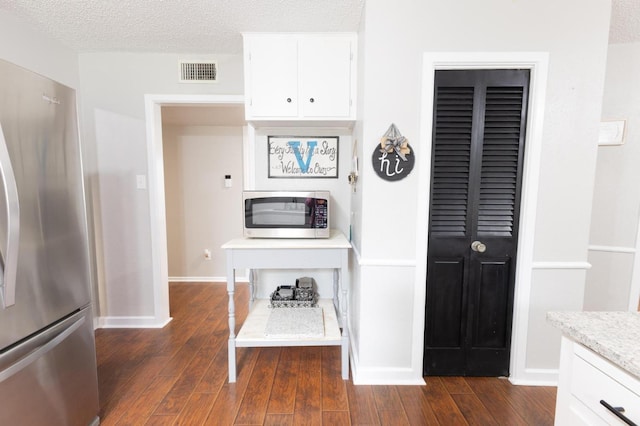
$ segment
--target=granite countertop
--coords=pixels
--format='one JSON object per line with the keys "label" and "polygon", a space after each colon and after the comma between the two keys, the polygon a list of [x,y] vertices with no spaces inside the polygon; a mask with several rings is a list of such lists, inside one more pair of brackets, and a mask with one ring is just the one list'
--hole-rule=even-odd
{"label": "granite countertop", "polygon": [[604,357],[636,377],[640,378],[640,313],[634,312],[548,312],[547,319],[550,323],[561,330],[564,334]]}

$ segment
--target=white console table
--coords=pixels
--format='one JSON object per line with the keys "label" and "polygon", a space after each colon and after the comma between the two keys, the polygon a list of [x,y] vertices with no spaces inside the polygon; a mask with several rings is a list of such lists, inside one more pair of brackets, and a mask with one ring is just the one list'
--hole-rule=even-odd
{"label": "white console table", "polygon": [[[229,335],[228,348],[229,382],[236,382],[236,347],[301,346],[341,346],[342,379],[349,379],[349,338],[347,322],[348,308],[348,286],[343,279],[347,274],[348,262],[348,251],[352,246],[341,232],[333,230],[329,239],[273,239],[241,238],[232,240],[222,245],[227,257],[227,289],[229,297]],[[320,299],[318,305],[323,308],[325,332],[324,337],[304,338],[270,338],[265,336],[265,328],[269,313],[269,303],[263,300],[254,301],[256,278],[254,270],[261,269],[333,269],[333,300]],[[249,287],[250,311],[241,329],[236,336],[235,305],[235,270],[241,268],[250,268]]]}

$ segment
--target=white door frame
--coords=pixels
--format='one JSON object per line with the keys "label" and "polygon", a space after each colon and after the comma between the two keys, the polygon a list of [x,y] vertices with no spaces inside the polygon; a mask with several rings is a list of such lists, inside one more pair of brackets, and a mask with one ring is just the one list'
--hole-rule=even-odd
{"label": "white door frame", "polygon": [[435,71],[443,69],[531,69],[528,112],[525,140],[525,149],[516,271],[510,369],[510,380],[515,383],[522,383],[532,381],[526,375],[526,353],[529,311],[529,302],[533,264],[534,235],[542,140],[543,121],[548,69],[548,52],[431,52],[423,54],[422,95],[420,133],[421,144],[420,161],[421,165],[418,189],[420,196],[418,202],[416,263],[416,295],[414,309],[414,339],[413,368],[422,372],[424,352],[424,319],[426,304],[426,281],[428,228],[431,170],[434,83]]}
{"label": "white door frame", "polygon": [[[161,327],[171,320],[169,306],[168,263],[166,221],[165,206],[162,125],[161,106],[196,105],[236,105],[244,103],[244,96],[240,95],[145,95],[145,114],[147,141],[148,183],[150,215],[151,256],[154,304],[154,323]],[[247,150],[245,149],[243,154],[246,160]]]}
{"label": "white door frame", "polygon": [[629,293],[628,310],[632,312],[638,311],[640,307],[640,217],[638,218],[637,231],[635,245],[633,252],[634,258],[631,277],[631,281]]}

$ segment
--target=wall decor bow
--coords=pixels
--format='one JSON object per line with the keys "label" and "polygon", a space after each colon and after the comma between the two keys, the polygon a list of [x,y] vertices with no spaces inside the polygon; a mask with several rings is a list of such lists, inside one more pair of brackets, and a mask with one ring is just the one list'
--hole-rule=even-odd
{"label": "wall decor bow", "polygon": [[392,123],[381,139],[373,153],[372,158],[373,167],[379,177],[385,180],[392,181],[400,180],[407,176],[413,169],[415,162],[415,155],[412,151],[407,139],[401,134],[396,125]]}
{"label": "wall decor bow", "polygon": [[408,140],[402,135],[395,125],[396,124],[392,124],[387,131],[381,139],[381,146],[380,153],[390,153],[394,151],[401,157],[403,161],[407,161],[406,156],[408,153],[409,155],[411,151],[408,145]]}

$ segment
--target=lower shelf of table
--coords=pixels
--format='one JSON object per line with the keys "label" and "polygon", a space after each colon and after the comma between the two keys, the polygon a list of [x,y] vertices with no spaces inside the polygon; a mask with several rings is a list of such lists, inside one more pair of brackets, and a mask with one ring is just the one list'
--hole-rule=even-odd
{"label": "lower shelf of table", "polygon": [[342,336],[333,302],[331,299],[320,299],[318,303],[319,307],[323,308],[324,322],[324,337],[318,337],[308,338],[294,337],[288,338],[284,337],[272,338],[265,336],[265,330],[270,313],[273,309],[269,307],[269,300],[258,299],[254,301],[253,306],[242,326],[235,340],[236,347],[259,347],[282,346],[337,346],[343,344]]}

